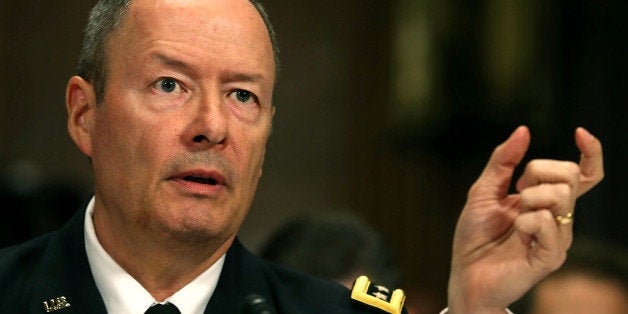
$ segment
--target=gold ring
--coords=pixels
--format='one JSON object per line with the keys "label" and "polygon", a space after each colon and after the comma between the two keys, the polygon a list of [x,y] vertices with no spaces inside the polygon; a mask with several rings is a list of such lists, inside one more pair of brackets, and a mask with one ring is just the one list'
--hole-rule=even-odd
{"label": "gold ring", "polygon": [[573,212],[569,212],[564,216],[559,215],[555,217],[556,220],[559,225],[564,225],[573,222],[573,216],[574,216]]}

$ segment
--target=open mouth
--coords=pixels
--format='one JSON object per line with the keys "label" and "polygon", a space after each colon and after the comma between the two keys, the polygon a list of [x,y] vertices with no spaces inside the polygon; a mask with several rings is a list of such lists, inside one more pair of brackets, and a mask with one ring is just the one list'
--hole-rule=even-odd
{"label": "open mouth", "polygon": [[216,179],[209,177],[188,176],[187,176],[183,177],[183,180],[197,183],[211,185],[218,185],[218,181]]}

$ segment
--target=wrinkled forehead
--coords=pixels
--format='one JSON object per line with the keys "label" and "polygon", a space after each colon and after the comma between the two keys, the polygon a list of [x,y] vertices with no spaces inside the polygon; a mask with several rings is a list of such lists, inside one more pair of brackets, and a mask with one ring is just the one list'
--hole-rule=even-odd
{"label": "wrinkled forehead", "polygon": [[183,36],[189,32],[221,35],[227,27],[233,32],[232,36],[239,36],[242,41],[265,39],[270,40],[266,27],[261,17],[253,5],[247,0],[136,0],[130,3],[127,21],[137,26],[141,26],[146,30],[156,27],[170,28]]}
{"label": "wrinkled forehead", "polygon": [[200,46],[208,45],[213,41],[233,43],[244,46],[249,49],[273,60],[273,53],[269,33],[258,11],[250,1],[246,0],[133,0],[130,5],[122,26],[114,36],[122,35],[123,45],[137,42],[139,40],[157,40],[194,42]]}

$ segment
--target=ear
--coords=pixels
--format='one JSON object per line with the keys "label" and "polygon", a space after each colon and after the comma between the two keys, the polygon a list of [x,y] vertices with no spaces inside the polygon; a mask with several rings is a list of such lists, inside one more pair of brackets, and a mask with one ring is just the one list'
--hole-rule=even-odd
{"label": "ear", "polygon": [[80,150],[89,157],[92,157],[92,129],[94,125],[94,116],[96,108],[96,100],[93,86],[89,82],[78,76],[73,76],[69,81],[66,88],[66,108],[68,112],[68,130],[71,137]]}

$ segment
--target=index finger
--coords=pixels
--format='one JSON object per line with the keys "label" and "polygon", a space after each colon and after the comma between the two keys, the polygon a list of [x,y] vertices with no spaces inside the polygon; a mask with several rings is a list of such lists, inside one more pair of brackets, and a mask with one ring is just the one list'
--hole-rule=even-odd
{"label": "index finger", "polygon": [[580,182],[578,190],[578,196],[580,196],[588,191],[603,179],[604,175],[602,146],[600,141],[594,136],[582,127],[578,127],[575,132],[575,141],[581,153],[579,165],[581,170]]}
{"label": "index finger", "polygon": [[496,147],[482,173],[471,189],[470,196],[482,195],[484,197],[488,196],[501,198],[508,194],[508,190],[514,169],[522,160],[529,145],[530,139],[530,134],[527,126],[520,126],[511,134],[509,138],[497,147]]}

